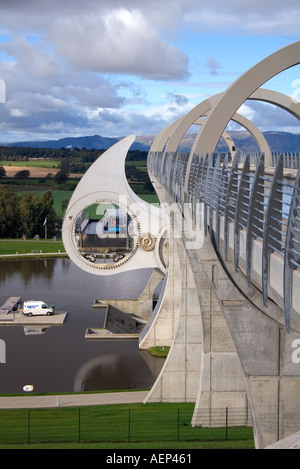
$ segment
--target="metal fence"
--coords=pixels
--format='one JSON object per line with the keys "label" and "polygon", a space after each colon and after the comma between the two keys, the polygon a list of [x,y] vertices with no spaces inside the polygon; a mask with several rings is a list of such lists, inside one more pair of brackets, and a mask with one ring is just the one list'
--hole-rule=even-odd
{"label": "metal fence", "polygon": [[[298,152],[272,152],[271,157],[271,161],[270,166],[273,167],[277,166],[279,159],[283,159],[283,167],[288,169],[292,169],[296,170],[299,169],[300,153]],[[256,165],[260,158],[261,152],[251,152],[249,153],[239,152],[239,162],[242,163],[245,161],[246,157],[249,157],[250,161],[250,164]]]}
{"label": "metal fence", "polygon": [[241,412],[245,412],[245,422],[249,421],[245,409],[214,409],[209,411],[210,416],[219,426],[211,428],[207,416],[203,415],[204,421],[198,426],[192,426],[191,422],[194,405],[178,406],[165,403],[163,410],[160,405],[157,409],[154,403],[128,408],[117,406],[107,406],[72,408],[63,408],[19,410],[0,410],[0,445],[17,444],[64,442],[74,442],[78,443],[93,442],[103,443],[116,442],[195,441],[253,440],[252,428],[248,426],[235,426],[234,421],[241,418]]}
{"label": "metal fence", "polygon": [[[293,270],[300,268],[300,169],[293,181],[284,178],[284,155],[279,155],[272,175],[265,173],[264,154],[255,155],[255,171],[250,165],[252,161],[250,155],[246,155],[241,165],[239,153],[232,162],[229,154],[193,155],[173,153],[151,152],[148,158],[148,168],[181,207],[183,214],[188,208],[196,228],[198,223],[196,206],[200,203],[204,203],[204,227],[205,235],[212,226],[214,216],[214,240],[217,249],[221,249],[219,242],[221,233],[224,241],[224,257],[227,261],[228,251],[229,229],[230,222],[234,227],[234,254],[236,271],[239,269],[239,233],[243,228],[246,233],[246,272],[249,284],[251,280],[252,240],[259,239],[263,243],[262,276],[261,288],[265,306],[267,306],[270,265],[270,252],[276,252],[283,257],[284,263],[283,305],[287,333],[290,329],[291,290]],[[220,233],[220,218],[224,220],[224,232]]]}

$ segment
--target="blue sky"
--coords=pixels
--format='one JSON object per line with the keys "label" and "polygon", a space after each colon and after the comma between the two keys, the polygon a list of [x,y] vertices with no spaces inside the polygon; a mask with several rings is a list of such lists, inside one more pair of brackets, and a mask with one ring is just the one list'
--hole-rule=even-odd
{"label": "blue sky", "polygon": [[[5,103],[0,103],[0,143],[29,140],[57,139],[67,136],[99,135],[119,137],[133,133],[137,135],[156,135],[166,126],[208,97],[223,91],[244,72],[273,52],[300,39],[300,0],[273,1],[203,0],[128,0],[124,2],[120,0],[63,0],[0,0],[0,78],[6,85]],[[299,121],[287,113],[271,105],[247,101],[239,111],[252,120],[262,131],[275,130],[299,132]],[[300,100],[300,66],[295,66],[274,78],[263,86],[286,94]],[[239,129],[235,124],[230,123],[228,128]]]}

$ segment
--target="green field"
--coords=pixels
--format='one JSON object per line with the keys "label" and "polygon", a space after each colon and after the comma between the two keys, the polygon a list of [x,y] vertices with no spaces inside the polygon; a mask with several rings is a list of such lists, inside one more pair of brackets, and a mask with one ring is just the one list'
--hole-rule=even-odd
{"label": "green field", "polygon": [[79,448],[88,443],[90,447],[115,448],[203,448],[207,447],[216,448],[254,448],[253,432],[251,427],[241,427],[213,428],[193,427],[191,423],[194,407],[194,403],[146,403],[127,405],[113,405],[43,409],[0,410],[0,447],[12,447],[17,444],[24,446],[31,444],[46,448],[59,443]]}
{"label": "green field", "polygon": [[[63,215],[61,205],[63,200],[66,199],[70,200],[71,197],[73,193],[73,191],[63,190],[53,190],[50,192],[52,192],[54,199],[54,208],[57,214],[61,216]],[[139,197],[143,200],[149,203],[154,204],[158,204],[159,200],[156,194],[155,193],[153,194],[138,194]],[[35,190],[31,192],[33,192],[40,196],[40,195],[46,191],[47,190]],[[25,191],[18,191],[17,193],[20,195],[27,191],[23,190]]]}
{"label": "green field", "polygon": [[44,253],[52,253],[65,252],[65,250],[62,241],[44,240],[32,240],[10,239],[0,239],[0,255],[9,255],[18,253],[19,255],[31,253],[33,251],[41,251]]}
{"label": "green field", "polygon": [[53,168],[57,168],[61,162],[57,160],[37,160],[25,161],[21,160],[15,161],[11,161],[1,160],[0,162],[0,166],[15,166],[20,167],[18,166],[27,167],[38,167]]}
{"label": "green field", "polygon": [[133,166],[137,167],[141,169],[143,168],[147,168],[147,161],[145,160],[136,160],[134,161],[126,160],[125,163],[126,166]]}

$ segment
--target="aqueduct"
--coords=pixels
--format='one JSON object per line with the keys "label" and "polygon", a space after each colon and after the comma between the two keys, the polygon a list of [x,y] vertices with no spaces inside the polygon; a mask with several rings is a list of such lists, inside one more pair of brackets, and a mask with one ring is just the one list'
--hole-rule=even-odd
{"label": "aqueduct", "polygon": [[[300,172],[295,173],[293,180],[287,180],[282,157],[271,171],[271,152],[261,132],[251,123],[238,114],[238,110],[247,98],[270,102],[285,109],[299,119],[300,105],[288,97],[260,87],[273,76],[300,63],[300,41],[275,52],[245,73],[224,92],[205,101],[162,131],[152,144],[148,157],[148,171],[162,206],[157,208],[143,202],[130,189],[124,173],[124,164],[127,152],[134,140],[134,136],[127,137],[103,154],[86,173],[76,188],[67,210],[63,226],[63,240],[70,258],[84,270],[101,276],[148,267],[160,270],[164,275],[164,286],[159,300],[140,336],[140,349],[155,345],[171,345],[170,352],[161,371],[145,401],[181,402],[186,401],[196,402],[192,425],[216,425],[213,419],[204,422],[203,411],[224,408],[249,409],[257,448],[263,448],[299,430],[300,412],[300,367],[295,348],[300,338],[300,193]],[[217,144],[231,119],[240,123],[254,136],[261,152],[252,166],[249,155],[242,159],[238,151],[230,151],[227,155],[215,153]],[[85,211],[94,204],[108,204],[118,220],[117,227],[99,219],[92,233],[99,249],[94,253],[87,234],[92,228]],[[193,123],[201,123],[190,154],[179,154],[178,147],[183,136]],[[131,240],[126,244],[121,234],[121,217],[124,210],[127,214],[126,234]],[[109,237],[114,232],[114,248]],[[233,423],[240,426],[244,417]]]}

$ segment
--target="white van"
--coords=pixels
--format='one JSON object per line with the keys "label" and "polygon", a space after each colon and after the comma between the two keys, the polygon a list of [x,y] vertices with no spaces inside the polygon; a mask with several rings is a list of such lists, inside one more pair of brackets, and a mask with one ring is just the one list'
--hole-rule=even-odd
{"label": "white van", "polygon": [[23,314],[26,315],[30,316],[37,315],[52,315],[54,312],[54,306],[49,307],[49,306],[42,301],[34,301],[30,300],[32,301],[24,301],[23,306]]}

